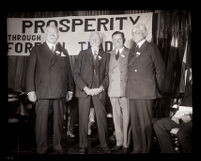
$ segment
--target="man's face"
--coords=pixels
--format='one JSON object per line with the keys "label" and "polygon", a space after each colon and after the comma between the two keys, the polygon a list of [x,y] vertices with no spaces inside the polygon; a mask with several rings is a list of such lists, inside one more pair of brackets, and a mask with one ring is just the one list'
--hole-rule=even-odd
{"label": "man's face", "polygon": [[116,34],[114,35],[113,36],[113,41],[112,39],[114,47],[116,49],[121,49],[124,45],[124,41],[121,34]]}
{"label": "man's face", "polygon": [[143,31],[138,28],[134,29],[133,28],[132,35],[133,41],[137,43],[144,39],[145,37],[144,33],[143,32]]}
{"label": "man's face", "polygon": [[101,40],[98,34],[95,34],[91,35],[90,39],[90,43],[91,47],[98,48],[100,46],[101,42]]}
{"label": "man's face", "polygon": [[58,38],[58,32],[57,28],[53,26],[50,26],[46,28],[46,33],[45,31],[46,35],[46,39],[49,43],[54,44],[57,42]]}

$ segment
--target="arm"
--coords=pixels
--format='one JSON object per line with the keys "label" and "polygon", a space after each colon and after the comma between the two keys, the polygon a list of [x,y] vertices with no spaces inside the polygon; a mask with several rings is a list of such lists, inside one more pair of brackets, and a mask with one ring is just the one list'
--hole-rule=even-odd
{"label": "arm", "polygon": [[103,90],[107,89],[109,84],[109,74],[108,76],[109,72],[109,66],[110,54],[106,53],[104,54],[108,54],[106,56],[106,62],[105,66],[106,64],[105,70],[105,74],[103,82],[102,82],[100,87],[98,88],[101,88]]}
{"label": "arm", "polygon": [[105,66],[106,70],[105,68],[104,78],[99,88],[95,88],[91,89],[92,91],[92,95],[97,95],[102,92],[106,89],[108,88],[109,82],[109,75],[108,77],[109,69],[109,64],[110,54],[106,53],[104,54],[108,54],[106,56],[106,65],[105,63],[106,68]]}
{"label": "arm", "polygon": [[161,56],[161,54],[159,50],[156,45],[154,45],[152,50],[154,50],[151,53],[152,59],[154,63],[156,72],[156,78],[159,91],[163,90],[162,89],[162,85],[164,77],[165,71],[165,65],[163,60]]}
{"label": "arm", "polygon": [[73,79],[71,67],[71,64],[68,52],[64,49],[64,52],[66,56],[67,71],[66,75],[67,73],[67,81],[68,85],[67,86],[67,90],[66,101],[70,101],[72,99],[73,95],[73,86],[74,86],[73,82],[74,84]]}
{"label": "arm", "polygon": [[35,76],[36,60],[37,59],[36,56],[36,48],[34,47],[31,51],[28,61],[27,71],[26,76],[26,92],[28,93],[28,97],[31,102],[35,102],[37,98],[36,99],[35,86],[35,82],[34,84]]}
{"label": "arm", "polygon": [[75,62],[74,67],[73,75],[76,86],[81,90],[85,89],[83,88],[88,86],[86,84],[82,79],[81,76],[82,60],[83,56],[84,56],[82,51],[81,51],[78,56],[78,57]]}
{"label": "arm", "polygon": [[67,64],[66,62],[67,66],[67,72],[68,80],[67,84],[68,82],[67,91],[69,91],[73,92],[73,87],[74,85],[72,72],[71,68],[71,64],[68,52],[65,50],[66,60]]}

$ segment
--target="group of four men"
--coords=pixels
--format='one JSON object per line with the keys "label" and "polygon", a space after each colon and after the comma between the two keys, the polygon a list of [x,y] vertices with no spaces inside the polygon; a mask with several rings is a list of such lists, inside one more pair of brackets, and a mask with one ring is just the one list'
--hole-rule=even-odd
{"label": "group of four men", "polygon": [[37,153],[42,154],[46,153],[49,147],[48,142],[48,111],[50,107],[53,109],[53,148],[57,153],[63,153],[61,142],[61,138],[63,126],[63,118],[66,101],[71,100],[73,95],[73,81],[75,82],[76,88],[76,97],[78,97],[79,111],[79,145],[81,154],[86,154],[88,146],[87,136],[88,132],[88,118],[91,105],[93,105],[97,122],[98,134],[103,153],[111,153],[108,143],[108,133],[105,103],[107,91],[112,105],[114,127],[115,129],[116,143],[115,150],[123,149],[124,152],[128,152],[132,133],[133,143],[133,153],[145,153],[150,151],[152,136],[152,108],[153,100],[161,96],[160,91],[164,74],[164,64],[159,51],[155,45],[146,40],[147,30],[145,24],[138,24],[133,27],[132,32],[132,36],[135,43],[133,47],[129,49],[124,46],[125,40],[124,33],[117,31],[112,34],[112,38],[114,49],[110,54],[105,52],[101,45],[102,41],[100,33],[96,32],[92,32],[89,37],[90,45],[88,49],[80,51],[75,63],[73,72],[71,72],[70,60],[67,51],[57,42],[58,38],[58,30],[57,26],[49,24],[46,28],[45,32],[47,41],[40,45],[33,47],[30,54],[27,71],[27,77],[26,86],[29,100],[36,103],[36,137]]}

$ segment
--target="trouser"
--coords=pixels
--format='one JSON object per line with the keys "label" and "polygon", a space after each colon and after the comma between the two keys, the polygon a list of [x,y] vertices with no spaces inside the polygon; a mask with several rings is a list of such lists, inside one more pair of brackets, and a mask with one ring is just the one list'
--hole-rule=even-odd
{"label": "trouser", "polygon": [[52,108],[53,112],[53,148],[56,149],[61,148],[60,142],[63,129],[63,123],[64,109],[66,105],[65,99],[44,99],[39,99],[36,103],[36,110],[35,108],[36,114],[36,122],[35,126],[36,138],[37,151],[39,152],[43,152],[47,150],[48,148],[48,114],[49,108],[53,107]]}
{"label": "trouser", "polygon": [[119,98],[120,97],[110,97],[111,104],[112,104],[113,115],[114,129],[115,127],[116,145],[119,146],[123,146],[124,148],[128,148],[130,144],[130,137],[131,133],[130,122],[130,118],[129,103],[127,98],[123,97]]}
{"label": "trouser", "polygon": [[107,147],[108,145],[108,136],[107,125],[106,112],[104,104],[104,100],[100,99],[100,95],[102,94],[100,94],[96,96],[90,96],[82,98],[81,96],[79,99],[79,140],[80,138],[79,143],[80,148],[84,148],[88,147],[88,129],[89,113],[91,105],[91,101],[93,102],[95,113],[97,123],[98,133],[99,139],[102,147]]}
{"label": "trouser", "polygon": [[133,152],[136,153],[146,153],[150,152],[151,145],[152,141],[152,110],[153,100],[135,99],[130,99],[129,102],[130,111],[131,123],[132,132],[133,140],[133,144],[134,148]]}
{"label": "trouser", "polygon": [[171,129],[175,128],[179,128],[179,130],[177,134],[177,136],[181,145],[183,152],[187,153],[192,152],[192,131],[192,120],[191,122],[178,124],[173,121],[172,121],[170,117],[165,117],[167,118],[163,118],[154,123],[154,128],[159,144],[161,153],[175,153],[174,147],[169,133]]}

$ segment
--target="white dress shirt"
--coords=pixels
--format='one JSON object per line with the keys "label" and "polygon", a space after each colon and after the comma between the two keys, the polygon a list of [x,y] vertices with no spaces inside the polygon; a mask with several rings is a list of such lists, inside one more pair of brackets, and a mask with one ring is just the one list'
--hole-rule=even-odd
{"label": "white dress shirt", "polygon": [[137,44],[138,47],[140,48],[142,45],[146,40],[147,39],[144,39],[142,40],[138,43]]}

